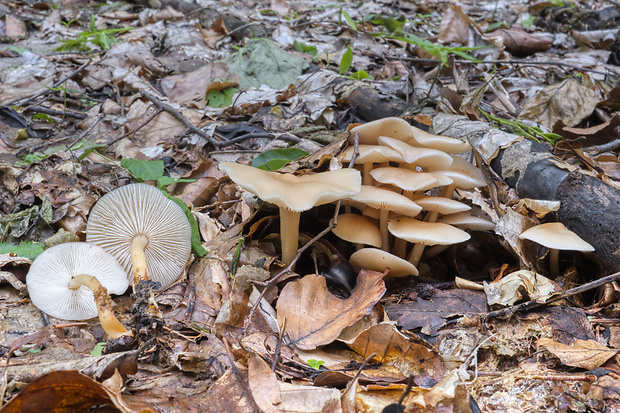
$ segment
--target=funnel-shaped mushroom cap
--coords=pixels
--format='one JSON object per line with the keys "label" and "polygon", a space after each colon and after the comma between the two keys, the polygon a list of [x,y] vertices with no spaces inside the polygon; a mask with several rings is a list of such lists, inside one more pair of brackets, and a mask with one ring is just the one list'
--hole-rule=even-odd
{"label": "funnel-shaped mushroom cap", "polygon": [[355,127],[350,130],[351,135],[357,132],[359,136],[359,144],[369,144],[373,145],[377,144],[379,136],[384,136],[404,141],[412,140],[413,136],[411,129],[411,125],[404,119],[392,117],[382,119],[369,122]]}
{"label": "funnel-shaped mushroom cap", "polygon": [[413,164],[420,167],[431,170],[440,170],[449,168],[453,161],[451,156],[444,152],[439,150],[427,148],[415,147],[406,142],[392,138],[382,136],[377,139],[380,144],[391,148],[400,154],[405,162],[409,164]]}
{"label": "funnel-shaped mushroom cap", "polygon": [[412,264],[405,260],[387,252],[379,249],[371,248],[363,248],[352,254],[349,261],[355,267],[369,269],[376,271],[383,272],[386,268],[390,268],[389,276],[396,277],[402,277],[410,275],[419,275],[417,268]]}
{"label": "funnel-shaped mushroom cap", "polygon": [[352,243],[365,244],[377,247],[381,246],[381,234],[377,225],[369,218],[355,214],[350,213],[338,215],[337,226],[332,230],[335,235],[344,240]]}
{"label": "funnel-shaped mushroom cap", "polygon": [[299,176],[288,173],[280,173],[267,171],[244,165],[231,162],[220,162],[220,167],[235,183],[263,200],[292,211],[299,212],[308,210],[316,206],[326,204],[359,193],[361,185],[361,175],[359,171],[352,169],[343,169]]}
{"label": "funnel-shaped mushroom cap", "polygon": [[448,245],[463,242],[470,239],[470,235],[466,232],[446,224],[434,222],[431,223],[417,220],[412,218],[398,218],[389,220],[388,227],[389,231],[396,237],[414,243],[419,243],[425,245]]}
{"label": "funnel-shaped mushroom cap", "polygon": [[103,196],[95,205],[90,214],[87,225],[87,241],[98,245],[116,257],[127,272],[127,276],[133,275],[133,266],[130,253],[132,240],[139,235],[143,235],[149,240],[143,252],[146,257],[148,278],[161,283],[162,288],[169,286],[182,274],[191,254],[191,228],[188,220],[183,211],[176,203],[165,197],[159,189],[145,184],[131,184],[119,188]]}
{"label": "funnel-shaped mushroom cap", "polygon": [[434,135],[415,127],[411,126],[413,136],[413,140],[408,141],[409,144],[417,146],[439,150],[449,154],[453,154],[465,152],[471,150],[471,146],[467,143],[455,138],[452,138],[439,135]]}
{"label": "funnel-shaped mushroom cap", "polygon": [[84,243],[65,243],[47,249],[37,257],[31,266],[26,279],[30,297],[34,305],[42,311],[54,317],[66,320],[84,320],[97,317],[98,311],[92,291],[88,288],[83,286],[75,290],[69,288],[69,283],[74,275],[85,274],[95,276],[98,280],[111,294],[123,294],[129,285],[126,272],[116,259],[101,248],[95,245]]}
{"label": "funnel-shaped mushroom cap", "polygon": [[527,239],[535,242],[552,249],[563,250],[571,250],[587,252],[595,250],[594,247],[581,238],[576,234],[568,229],[561,222],[554,222],[537,225],[523,232],[519,237],[521,239]]}
{"label": "funnel-shaped mushroom cap", "polygon": [[446,176],[442,175],[424,172],[419,172],[408,169],[393,167],[381,167],[373,169],[370,173],[373,178],[379,183],[396,185],[400,189],[408,191],[417,191],[430,189],[436,187],[448,185],[452,183],[452,179]]}

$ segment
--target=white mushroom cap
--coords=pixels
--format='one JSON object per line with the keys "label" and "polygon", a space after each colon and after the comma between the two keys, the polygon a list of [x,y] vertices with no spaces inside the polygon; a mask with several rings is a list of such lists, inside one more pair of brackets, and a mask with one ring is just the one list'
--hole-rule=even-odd
{"label": "white mushroom cap", "polygon": [[391,117],[369,122],[355,127],[350,130],[351,135],[357,132],[359,136],[359,144],[377,144],[379,136],[384,136],[400,140],[407,141],[413,138],[411,126],[407,121],[401,118],[394,117]]}
{"label": "white mushroom cap", "polygon": [[[405,162],[399,152],[387,146],[375,145],[358,145],[358,153],[354,164],[359,164],[393,162]],[[339,157],[341,161],[348,162],[352,159],[353,153],[355,149],[354,146],[348,146]]]}
{"label": "white mushroom cap", "polygon": [[103,196],[95,205],[90,214],[87,225],[87,242],[97,244],[116,257],[127,272],[126,276],[133,277],[133,267],[130,251],[133,238],[140,235],[145,235],[148,239],[145,251],[148,278],[161,283],[162,288],[169,286],[182,274],[191,254],[191,228],[188,220],[183,211],[176,203],[165,197],[159,189],[145,184],[131,184],[119,188]]}
{"label": "white mushroom cap", "polygon": [[439,135],[434,135],[415,127],[411,126],[413,137],[413,139],[407,142],[413,146],[417,146],[439,150],[449,154],[453,154],[471,151],[471,147],[468,143],[458,139]]}
{"label": "white mushroom cap", "polygon": [[415,216],[423,209],[414,202],[402,195],[396,193],[387,189],[366,185],[362,185],[360,192],[350,197],[351,200],[361,202],[368,206],[381,210],[386,210],[409,216]]}
{"label": "white mushroom cap", "polygon": [[88,274],[96,277],[109,293],[118,294],[124,293],[129,284],[126,272],[114,257],[96,245],[76,242],[60,244],[46,250],[37,257],[31,266],[26,279],[30,297],[34,305],[42,311],[54,317],[66,320],[84,320],[98,317],[98,311],[92,291],[83,285],[77,290],[70,289],[68,285],[73,277],[80,274]]}
{"label": "white mushroom cap", "polygon": [[412,264],[405,260],[387,252],[379,249],[371,248],[363,248],[352,254],[349,261],[355,267],[369,269],[376,271],[383,272],[386,268],[390,268],[389,276],[396,277],[402,277],[410,275],[419,275],[417,268]]}
{"label": "white mushroom cap", "polygon": [[470,239],[470,235],[464,231],[446,224],[434,222],[427,222],[421,221],[411,218],[402,217],[402,218],[391,219],[388,223],[388,230],[396,237],[414,243],[426,245],[447,245],[454,244],[466,241]]}
{"label": "white mushroom cap", "polygon": [[472,230],[482,231],[486,231],[495,229],[495,224],[491,221],[484,218],[473,215],[468,211],[465,212],[457,213],[443,216],[438,218],[437,221],[443,223],[455,226],[460,228],[464,228]]}
{"label": "white mushroom cap", "polygon": [[450,198],[426,196],[415,196],[411,199],[418,204],[423,210],[437,212],[446,215],[452,214],[460,212],[468,211],[472,208],[470,206]]}
{"label": "white mushroom cap", "polygon": [[378,182],[384,184],[392,184],[397,186],[403,190],[410,191],[417,191],[430,189],[436,187],[448,185],[452,183],[452,179],[446,176],[425,172],[419,172],[408,169],[392,167],[382,167],[373,169],[370,173],[373,178]]}
{"label": "white mushroom cap", "polygon": [[552,249],[563,250],[571,250],[587,252],[596,250],[595,248],[559,222],[552,222],[538,225],[528,229],[518,236],[521,239],[527,239]]}
{"label": "white mushroom cap", "polygon": [[379,136],[378,141],[381,145],[386,145],[399,153],[407,164],[411,164],[432,170],[439,170],[449,168],[453,161],[451,156],[442,151],[434,149],[417,147],[413,146],[406,142],[396,139],[383,136]]}
{"label": "white mushroom cap", "polygon": [[381,234],[378,226],[374,223],[372,219],[356,214],[349,213],[347,214],[341,214],[338,216],[337,225],[332,231],[335,235],[344,240],[353,243],[371,245],[377,247],[381,247]]}
{"label": "white mushroom cap", "polygon": [[486,182],[482,173],[478,168],[463,158],[458,156],[453,156],[453,163],[447,170],[439,171],[434,171],[433,173],[446,176],[452,179],[455,186],[462,189],[471,189],[478,187],[486,186]]}

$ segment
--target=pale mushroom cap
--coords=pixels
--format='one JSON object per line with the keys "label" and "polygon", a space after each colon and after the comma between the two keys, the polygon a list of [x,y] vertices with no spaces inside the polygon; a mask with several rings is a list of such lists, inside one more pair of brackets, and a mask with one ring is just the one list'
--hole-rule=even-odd
{"label": "pale mushroom cap", "polygon": [[439,222],[455,226],[460,228],[464,228],[472,230],[481,231],[486,231],[495,229],[495,224],[487,219],[473,215],[469,212],[463,212],[442,216],[437,219],[437,222]]}
{"label": "pale mushroom cap", "polygon": [[379,144],[389,147],[398,152],[405,162],[409,164],[414,164],[420,167],[431,170],[439,170],[449,168],[453,161],[451,156],[444,152],[439,150],[427,148],[415,147],[407,143],[400,140],[383,136],[378,137]]}
{"label": "pale mushroom cap", "polygon": [[358,194],[351,196],[351,200],[361,202],[373,208],[392,211],[403,215],[412,216],[416,216],[422,209],[419,205],[402,195],[396,193],[390,190],[367,185],[362,185]]}
{"label": "pale mushroom cap", "polygon": [[332,230],[336,236],[348,242],[371,245],[377,247],[381,247],[381,235],[378,226],[374,223],[372,219],[356,214],[342,214],[338,216],[337,226]]}
{"label": "pale mushroom cap", "polygon": [[265,201],[296,212],[306,211],[316,206],[326,204],[359,193],[361,185],[361,175],[359,171],[349,168],[299,176],[288,173],[280,173],[262,170],[248,166],[231,162],[221,162],[220,167],[235,183]]}
{"label": "pale mushroom cap", "polygon": [[355,267],[368,269],[381,272],[385,271],[386,268],[390,268],[389,276],[396,277],[402,277],[410,275],[419,275],[417,268],[409,262],[385,251],[373,248],[363,248],[352,254],[349,260],[351,264]]}
{"label": "pale mushroom cap", "polygon": [[161,288],[165,288],[177,280],[183,272],[191,253],[191,228],[189,222],[182,209],[177,204],[165,197],[159,189],[145,184],[131,184],[119,188],[105,195],[96,203],[91,212],[87,224],[87,242],[97,244],[116,257],[126,271],[126,277],[133,278],[133,266],[130,253],[131,244],[134,237],[141,235],[148,237],[148,243],[145,249],[148,279],[161,283]]}
{"label": "pale mushroom cap", "polygon": [[434,135],[415,127],[411,126],[413,138],[413,140],[409,140],[408,143],[414,146],[419,146],[427,148],[436,149],[444,152],[448,154],[453,154],[467,152],[472,149],[469,144],[458,139],[438,135]]}
{"label": "pale mushroom cap", "polygon": [[403,190],[412,191],[417,191],[430,189],[436,187],[448,185],[452,183],[452,179],[447,176],[424,172],[419,172],[407,169],[394,167],[382,167],[373,169],[370,173],[373,178],[379,183],[396,185]]}
{"label": "pale mushroom cap", "polygon": [[396,237],[414,243],[419,243],[425,245],[448,245],[463,242],[470,239],[470,235],[464,231],[446,224],[434,222],[430,223],[406,217],[388,220],[388,230]]}
{"label": "pale mushroom cap", "polygon": [[379,135],[405,141],[412,139],[411,125],[404,119],[392,117],[382,119],[369,122],[355,127],[350,130],[351,136],[356,132],[359,134],[359,144],[377,144]]}
{"label": "pale mushroom cap", "polygon": [[42,311],[54,317],[66,320],[84,320],[98,317],[98,311],[92,291],[84,285],[76,290],[69,289],[68,285],[74,275],[87,274],[93,276],[107,289],[109,293],[120,294],[124,293],[129,284],[126,272],[114,257],[99,247],[92,244],[75,242],[60,244],[46,250],[37,257],[31,266],[26,278],[29,294],[34,305]]}
{"label": "pale mushroom cap", "polygon": [[449,198],[442,197],[420,196],[412,197],[412,200],[422,207],[423,210],[437,212],[445,215],[468,211],[472,208],[470,206]]}
{"label": "pale mushroom cap", "polygon": [[[373,145],[358,145],[358,154],[355,160],[355,164],[378,163],[391,162],[402,162],[404,161],[401,155],[395,150],[387,146]],[[341,161],[348,162],[352,159],[353,153],[355,149],[354,146],[348,146],[339,157]]]}
{"label": "pale mushroom cap", "polygon": [[453,180],[456,187],[463,189],[473,189],[471,188],[486,186],[486,182],[482,173],[479,168],[478,168],[463,158],[458,156],[453,156],[453,164],[446,170],[433,172],[433,173],[449,177]]}
{"label": "pale mushroom cap", "polygon": [[527,239],[552,249],[565,250],[571,250],[587,252],[596,250],[595,248],[559,222],[554,222],[537,225],[523,232],[519,237],[521,239]]}

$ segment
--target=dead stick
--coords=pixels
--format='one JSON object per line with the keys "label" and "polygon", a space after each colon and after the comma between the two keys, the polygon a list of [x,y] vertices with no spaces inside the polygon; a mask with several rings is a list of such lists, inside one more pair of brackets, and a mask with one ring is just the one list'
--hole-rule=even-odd
{"label": "dead stick", "polygon": [[177,110],[171,106],[163,102],[155,96],[143,90],[140,94],[153,103],[158,109],[163,110],[169,113],[182,123],[189,129],[193,132],[204,138],[217,148],[219,147],[219,143],[211,136],[204,131],[196,127]]}
{"label": "dead stick", "polygon": [[555,294],[548,298],[545,302],[541,302],[534,300],[529,301],[500,310],[490,312],[484,315],[487,319],[503,317],[507,315],[511,315],[517,312],[528,310],[545,306],[574,295],[582,293],[620,279],[620,271],[613,274],[599,279],[575,288],[570,289],[560,293]]}

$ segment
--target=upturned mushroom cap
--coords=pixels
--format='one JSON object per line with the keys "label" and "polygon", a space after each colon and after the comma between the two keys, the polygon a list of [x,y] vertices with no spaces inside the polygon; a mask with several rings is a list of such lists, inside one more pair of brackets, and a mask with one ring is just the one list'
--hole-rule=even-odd
{"label": "upturned mushroom cap", "polygon": [[359,136],[359,144],[377,144],[379,135],[405,141],[412,139],[411,125],[404,119],[392,117],[382,119],[369,122],[355,127],[350,130],[352,136],[356,131]]}
{"label": "upturned mushroom cap", "polygon": [[440,170],[449,168],[453,161],[451,156],[442,151],[434,149],[418,147],[413,146],[406,142],[397,139],[381,136],[378,139],[379,144],[389,147],[399,153],[400,155],[407,164],[411,164],[430,170]]}
{"label": "upturned mushroom cap", "polygon": [[65,243],[57,245],[46,250],[37,257],[31,266],[26,278],[29,294],[34,305],[42,311],[54,317],[66,320],[84,320],[98,317],[98,311],[92,291],[88,288],[83,286],[75,290],[69,288],[69,283],[74,276],[81,274],[95,275],[99,281],[111,294],[123,294],[129,285],[126,272],[114,257],[96,245],[85,243]]}
{"label": "upturned mushroom cap", "polygon": [[452,179],[447,176],[424,172],[419,172],[407,169],[394,167],[382,167],[373,169],[370,173],[374,180],[382,184],[390,184],[398,186],[400,189],[408,191],[422,191],[436,187],[448,185],[452,183]]}
{"label": "upturned mushroom cap", "polygon": [[379,249],[371,248],[363,248],[352,254],[349,261],[355,267],[369,269],[376,271],[383,272],[386,268],[390,268],[389,276],[396,277],[402,277],[410,275],[419,275],[417,268],[412,264],[405,260],[387,252]]}
{"label": "upturned mushroom cap", "polygon": [[87,225],[87,242],[96,244],[115,256],[131,278],[134,271],[130,253],[132,241],[135,237],[142,235],[149,239],[144,251],[146,261],[148,278],[161,284],[161,288],[167,287],[179,278],[188,262],[191,252],[191,228],[188,220],[183,211],[177,204],[165,197],[159,189],[149,185],[137,183],[121,187],[103,196],[95,205],[90,214]]}
{"label": "upturned mushroom cap", "polygon": [[[387,146],[375,145],[358,145],[358,154],[355,160],[355,164],[360,164],[392,162],[402,162],[404,161],[401,155],[395,150]],[[348,146],[339,157],[341,161],[348,162],[352,159],[353,153],[355,148],[352,146]]]}
{"label": "upturned mushroom cap", "polygon": [[335,235],[344,240],[352,243],[372,245],[378,248],[381,244],[381,234],[377,225],[369,218],[355,214],[348,213],[350,214],[342,214],[338,216],[337,225],[332,231]]}
{"label": "upturned mushroom cap", "polygon": [[478,168],[463,158],[458,156],[453,156],[453,163],[447,170],[437,171],[433,172],[433,173],[446,176],[453,179],[453,185],[458,188],[463,189],[471,189],[478,187],[486,186],[486,182],[482,173]]}
{"label": "upturned mushroom cap", "polygon": [[457,213],[443,216],[438,218],[437,222],[439,222],[462,228],[478,231],[486,231],[495,229],[495,224],[487,219],[473,215],[468,211],[465,212]]}
{"label": "upturned mushroom cap", "polygon": [[425,245],[448,245],[463,242],[470,239],[470,235],[466,232],[446,224],[434,222],[425,222],[410,218],[404,218],[391,219],[388,223],[388,230],[396,237],[414,243]]}
{"label": "upturned mushroom cap", "polygon": [[528,229],[518,236],[521,239],[527,239],[552,249],[563,250],[570,250],[586,252],[595,251],[594,247],[581,238],[575,233],[571,231],[559,222],[552,222],[538,225]]}
{"label": "upturned mushroom cap", "polygon": [[450,198],[426,196],[414,196],[412,200],[426,211],[437,212],[444,215],[452,214],[471,210],[470,206]]}
{"label": "upturned mushroom cap", "polygon": [[326,204],[355,194],[360,191],[361,177],[359,171],[352,169],[342,169],[313,174],[308,174],[299,176],[288,173],[282,173],[261,170],[250,166],[229,162],[221,162],[219,166],[235,183],[263,200],[292,211],[299,212],[308,210],[316,206]]}
{"label": "upturned mushroom cap", "polygon": [[362,185],[361,189],[358,194],[351,196],[351,200],[361,202],[368,206],[381,210],[391,211],[408,216],[416,216],[422,209],[419,205],[404,196],[389,190],[367,185]]}
{"label": "upturned mushroom cap", "polygon": [[408,141],[410,145],[440,150],[448,154],[453,154],[467,152],[472,149],[469,144],[458,139],[438,135],[434,135],[415,127],[411,126],[413,137],[413,139]]}

